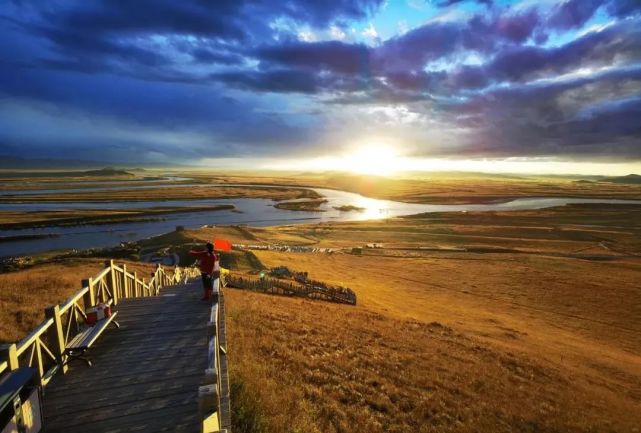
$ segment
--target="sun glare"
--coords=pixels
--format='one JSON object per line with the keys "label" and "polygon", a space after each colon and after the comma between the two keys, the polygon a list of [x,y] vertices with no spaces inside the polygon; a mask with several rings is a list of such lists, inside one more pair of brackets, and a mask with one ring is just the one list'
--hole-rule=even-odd
{"label": "sun glare", "polygon": [[346,169],[354,173],[374,175],[390,175],[395,173],[398,169],[398,154],[394,149],[388,146],[379,144],[371,144],[362,147],[345,157]]}

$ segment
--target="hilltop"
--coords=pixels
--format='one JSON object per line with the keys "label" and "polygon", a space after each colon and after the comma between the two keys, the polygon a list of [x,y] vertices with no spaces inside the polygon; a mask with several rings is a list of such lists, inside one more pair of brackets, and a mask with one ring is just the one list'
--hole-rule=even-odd
{"label": "hilltop", "polygon": [[629,174],[629,175],[611,178],[610,178],[604,181],[614,183],[631,184],[641,184],[641,175],[635,174]]}
{"label": "hilltop", "polygon": [[105,168],[94,170],[89,170],[81,172],[82,175],[89,176],[135,176],[134,174],[124,170],[118,169],[111,167],[105,167]]}

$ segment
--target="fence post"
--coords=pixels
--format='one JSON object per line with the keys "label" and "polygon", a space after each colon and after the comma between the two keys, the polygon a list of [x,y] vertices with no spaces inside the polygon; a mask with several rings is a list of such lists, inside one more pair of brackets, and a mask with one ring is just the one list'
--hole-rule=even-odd
{"label": "fence post", "polygon": [[108,281],[108,286],[112,294],[113,305],[117,305],[119,296],[117,289],[115,277],[114,262],[113,260],[110,260],[105,263],[105,267],[111,268],[108,277],[107,275]]}
{"label": "fence post", "polygon": [[59,366],[60,366],[63,374],[67,373],[68,367],[65,363],[65,359],[64,355],[65,349],[65,345],[63,329],[59,305],[53,305],[55,306],[50,306],[45,309],[45,317],[53,319],[53,324],[49,329],[49,339],[53,347],[53,353]]}
{"label": "fence post", "polygon": [[82,287],[88,286],[88,290],[83,297],[84,306],[86,310],[93,307],[95,304],[95,299],[93,283],[92,278],[87,279],[82,279]]}
{"label": "fence post", "polygon": [[123,284],[122,284],[125,298],[129,298],[130,297],[128,283],[127,272],[126,268],[126,264],[123,263],[122,270],[123,268]]}
{"label": "fence post", "polygon": [[9,344],[4,346],[0,352],[1,358],[7,361],[8,365],[8,370],[11,371],[15,370],[19,368],[19,362],[17,352],[17,348],[16,344]]}
{"label": "fence post", "polygon": [[155,279],[156,285],[156,289],[155,287],[156,292],[155,295],[158,296],[162,285],[162,267],[160,263],[158,263],[157,268],[155,273],[156,277]]}

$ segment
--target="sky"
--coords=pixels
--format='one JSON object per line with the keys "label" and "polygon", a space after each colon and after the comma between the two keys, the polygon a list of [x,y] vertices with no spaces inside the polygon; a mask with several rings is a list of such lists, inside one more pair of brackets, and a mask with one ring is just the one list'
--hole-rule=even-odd
{"label": "sky", "polygon": [[624,174],[641,171],[641,0],[322,0],[214,0],[82,0],[48,1],[4,0],[0,5],[0,157],[102,161],[106,164],[184,164],[216,167],[380,171],[460,169],[464,170]]}

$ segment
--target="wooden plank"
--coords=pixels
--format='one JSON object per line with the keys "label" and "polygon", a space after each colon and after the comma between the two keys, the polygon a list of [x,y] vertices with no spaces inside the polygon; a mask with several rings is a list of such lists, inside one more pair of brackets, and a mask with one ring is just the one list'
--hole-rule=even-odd
{"label": "wooden plank", "polygon": [[[115,386],[111,389],[107,381],[103,382],[104,387],[94,388],[95,382],[92,382],[92,397],[87,399],[87,390],[83,387],[77,388],[75,393],[67,393],[64,399],[58,399],[47,408],[57,416],[69,413],[70,414],[93,410],[118,404],[133,403],[140,400],[163,397],[169,395],[192,392],[196,389],[201,378],[201,374],[195,374],[187,376],[179,376],[176,372],[173,377],[155,381],[148,377],[143,381],[130,383],[125,386]],[[118,399],[114,400],[113,393],[118,393]],[[175,380],[178,376],[182,380]]]}
{"label": "wooden plank", "polygon": [[107,433],[128,433],[132,432],[141,433],[160,433],[164,432],[187,433],[196,433],[200,431],[197,414],[189,404],[182,408],[177,408],[160,412],[154,412],[155,416],[151,418],[138,415],[123,417],[119,419],[103,421],[100,424],[100,430],[88,430],[86,425],[82,425],[53,430],[48,428],[46,433],[84,433],[98,431]]}
{"label": "wooden plank", "polygon": [[[90,375],[91,379],[96,381],[103,380],[110,380],[131,374],[135,375],[149,372],[154,374],[159,373],[165,370],[178,369],[182,370],[190,368],[193,364],[195,359],[202,356],[202,348],[199,347],[190,352],[184,352],[179,355],[170,354],[153,358],[153,362],[141,362],[137,359],[131,360],[127,359],[128,362],[118,363],[122,370],[117,371],[107,368],[92,368]],[[65,388],[73,388],[81,385],[85,386],[88,379],[83,370],[89,370],[86,366],[79,365],[77,369],[73,369],[74,374],[66,380],[64,385],[59,385],[54,389],[50,387],[46,389],[48,395]]]}
{"label": "wooden plank", "polygon": [[200,292],[195,289],[196,284],[163,288],[163,293],[176,294],[171,297],[147,297],[139,299],[121,299],[118,312],[118,320],[122,327],[116,332],[104,333],[87,353],[95,365],[91,369],[80,363],[72,364],[68,374],[56,376],[45,390],[44,408],[48,433],[64,432],[69,433],[92,431],[96,433],[185,431],[194,432],[200,431],[200,420],[198,416],[197,393],[207,362],[207,342],[206,325],[209,318],[209,306],[200,302]]}
{"label": "wooden plank", "polygon": [[87,381],[83,385],[77,383],[72,386],[60,387],[54,391],[48,391],[46,396],[55,397],[62,397],[63,392],[65,399],[74,394],[84,392],[86,398],[86,386],[90,384],[92,393],[103,390],[108,392],[124,387],[145,383],[151,386],[156,382],[153,381],[161,382],[165,380],[174,380],[194,376],[202,377],[203,371],[191,371],[186,374],[184,369],[168,369],[161,372],[142,373],[137,375],[122,375],[118,377],[110,378],[95,379],[90,375],[86,376]]}
{"label": "wooden plank", "polygon": [[47,433],[52,433],[56,432],[67,433],[78,431],[95,433],[120,431],[124,432],[139,431],[146,431],[151,432],[150,426],[155,425],[170,429],[174,424],[190,422],[196,425],[197,415],[193,401],[193,392],[170,397],[148,399],[132,404],[115,405],[101,410],[96,410],[89,412],[80,412],[73,415],[67,414],[54,418],[46,418]]}

